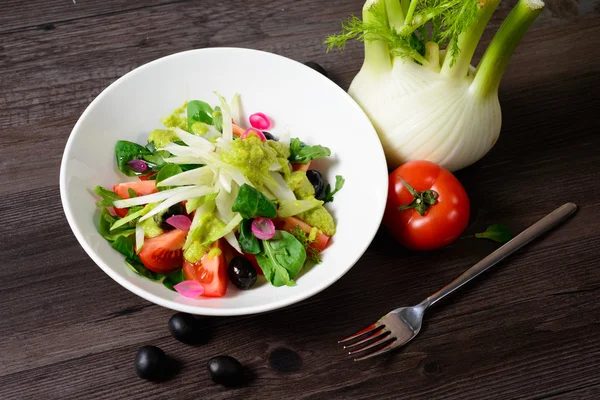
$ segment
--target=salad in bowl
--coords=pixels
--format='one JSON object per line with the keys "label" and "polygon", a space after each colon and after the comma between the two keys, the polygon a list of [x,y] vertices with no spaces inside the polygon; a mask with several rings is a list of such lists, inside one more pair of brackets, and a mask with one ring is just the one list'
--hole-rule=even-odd
{"label": "salad in bowl", "polygon": [[111,190],[97,185],[93,191],[100,199],[96,204],[101,210],[97,226],[100,234],[109,242],[114,250],[123,254],[125,264],[134,272],[148,279],[159,282],[186,297],[220,297],[226,294],[229,280],[240,289],[247,290],[256,284],[258,274],[274,286],[294,286],[296,277],[307,263],[320,264],[320,253],[325,250],[336,229],[334,219],[325,206],[343,186],[344,178],[337,174],[333,190],[317,169],[309,169],[312,161],[330,156],[330,149],[320,145],[309,145],[285,132],[278,137],[266,130],[274,128],[271,118],[262,112],[253,113],[245,123],[240,114],[239,95],[234,95],[230,103],[216,92],[219,103],[214,107],[202,100],[190,100],[162,120],[164,127],[150,131],[145,144],[122,140],[116,142],[114,152],[116,166],[124,176],[138,179],[115,183]]}

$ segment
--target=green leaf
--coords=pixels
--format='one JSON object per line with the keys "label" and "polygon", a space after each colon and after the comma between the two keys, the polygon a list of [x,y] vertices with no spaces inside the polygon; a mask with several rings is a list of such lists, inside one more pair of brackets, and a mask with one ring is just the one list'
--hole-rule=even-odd
{"label": "green leaf", "polygon": [[252,219],[244,219],[240,224],[238,241],[240,245],[243,252],[249,254],[257,254],[261,252],[261,247],[259,241],[253,233],[251,229]]}
{"label": "green leaf", "polygon": [[202,101],[198,100],[193,100],[188,102],[187,109],[188,128],[189,132],[192,132],[192,125],[197,122],[201,122],[213,125],[213,111],[212,107],[208,104]]}
{"label": "green leaf", "polygon": [[101,212],[99,221],[98,230],[102,237],[111,242],[122,236],[126,237],[131,235],[135,233],[135,229],[128,226],[125,226],[119,229],[112,231],[110,229],[113,224],[117,221],[117,218],[111,216],[107,209],[103,208]]}
{"label": "green leaf", "polygon": [[483,233],[479,233],[475,234],[475,238],[480,238],[492,240],[501,243],[505,243],[511,240],[514,236],[510,230],[506,225],[502,224],[495,224],[489,226]]}
{"label": "green leaf", "polygon": [[282,231],[276,231],[276,235],[271,240],[263,241],[264,252],[256,255],[256,259],[266,278],[272,285],[277,287],[286,285],[291,286],[295,285],[294,280],[299,273],[305,262],[306,258],[306,251],[304,247],[292,234]]}
{"label": "green leaf", "polygon": [[178,174],[182,172],[182,169],[176,164],[168,164],[161,168],[156,177],[156,182],[158,190],[161,191],[171,189],[176,187],[173,186],[158,186],[159,182],[160,182],[170,177]]}
{"label": "green leaf", "polygon": [[345,181],[343,177],[337,174],[335,188],[332,192],[330,184],[327,184],[322,196],[320,196],[322,201],[325,203],[332,202],[334,199],[334,195],[340,191],[343,187]]}
{"label": "green leaf", "polygon": [[310,233],[306,233],[296,224],[291,232],[296,238],[304,247],[307,255],[307,259],[316,264],[318,264],[322,262],[320,254],[315,248],[311,247],[311,244],[315,242],[318,231],[317,227],[313,227]]}
{"label": "green leaf", "polygon": [[131,188],[128,188],[128,193],[130,198],[134,198],[137,197],[137,193]]}
{"label": "green leaf", "polygon": [[249,219],[261,216],[262,217],[275,218],[277,213],[275,207],[272,202],[258,190],[244,183],[240,188],[237,196],[232,206],[232,211],[237,212],[245,219]]}
{"label": "green leaf", "polygon": [[293,163],[299,163],[306,164],[310,161],[315,159],[324,158],[330,156],[331,152],[329,148],[323,146],[317,145],[313,146],[309,146],[304,143],[297,138],[292,138],[290,144],[290,154],[289,161]]}
{"label": "green leaf", "polygon": [[150,153],[147,148],[135,143],[127,141],[119,140],[115,146],[115,155],[118,169],[123,173],[128,176],[136,176],[140,174],[136,172],[127,165],[127,163],[133,160],[142,159]]}
{"label": "green leaf", "polygon": [[216,106],[212,114],[215,128],[220,132],[222,132],[223,117],[222,114],[221,108],[218,106]]}
{"label": "green leaf", "polygon": [[128,267],[135,273],[153,281],[159,281],[163,279],[164,275],[148,270],[138,259],[126,259],[125,262]]}
{"label": "green leaf", "polygon": [[163,283],[164,286],[173,291],[175,291],[176,290],[172,287],[175,285],[186,280],[186,278],[184,274],[182,269],[175,271],[168,274],[166,276],[162,283]]}
{"label": "green leaf", "polygon": [[111,244],[112,248],[123,254],[126,258],[134,260],[137,259],[137,255],[135,253],[135,249],[134,240],[133,236],[126,237],[120,236]]}
{"label": "green leaf", "polygon": [[101,186],[96,186],[94,189],[94,193],[102,198],[103,200],[96,203],[96,206],[101,207],[106,207],[113,206],[114,201],[123,199],[114,192],[104,188]]}

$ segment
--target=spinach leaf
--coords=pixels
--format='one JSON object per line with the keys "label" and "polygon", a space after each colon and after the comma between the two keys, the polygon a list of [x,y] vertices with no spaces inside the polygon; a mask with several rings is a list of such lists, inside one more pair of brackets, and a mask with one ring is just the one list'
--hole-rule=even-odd
{"label": "spinach leaf", "polygon": [[213,125],[213,111],[212,107],[208,104],[202,101],[198,100],[193,100],[188,102],[187,109],[188,128],[189,132],[192,132],[192,125],[197,122],[201,122]]}
{"label": "spinach leaf", "polygon": [[104,199],[96,203],[96,206],[100,207],[104,207],[113,206],[113,202],[117,200],[122,200],[122,198],[112,191],[106,189],[100,186],[96,186],[94,189],[94,193]]}
{"label": "spinach leaf", "polygon": [[128,267],[134,272],[144,277],[153,281],[159,281],[163,279],[164,275],[150,271],[143,265],[139,259],[126,259],[125,262]]}
{"label": "spinach leaf", "polygon": [[175,271],[168,274],[166,276],[162,283],[163,283],[164,286],[173,291],[175,291],[176,290],[172,287],[175,285],[186,280],[186,278],[184,274],[182,269]]}
{"label": "spinach leaf", "polygon": [[345,182],[344,178],[342,176],[338,175],[337,174],[335,188],[332,192],[330,184],[328,184],[319,199],[320,200],[321,200],[325,203],[332,202],[334,199],[334,195],[341,190]]}
{"label": "spinach leaf", "polygon": [[136,176],[140,174],[136,172],[126,164],[133,160],[140,159],[144,159],[144,156],[150,155],[148,149],[138,144],[128,141],[118,140],[115,146],[115,155],[117,163],[118,169],[123,173],[128,176]]}
{"label": "spinach leaf", "polygon": [[257,254],[261,252],[261,247],[259,241],[253,233],[251,229],[252,219],[243,219],[240,225],[238,241],[240,245],[243,252],[250,254]]}
{"label": "spinach leaf", "polygon": [[100,217],[98,228],[98,230],[102,237],[111,242],[122,236],[126,237],[131,235],[135,233],[135,229],[133,229],[128,226],[124,226],[121,228],[111,231],[110,227],[118,220],[110,214],[106,208],[103,208]]}
{"label": "spinach leaf", "polygon": [[304,246],[291,234],[284,231],[277,231],[275,236],[271,240],[263,241],[264,252],[256,255],[256,259],[264,274],[266,279],[274,286],[278,287],[284,285],[291,286],[295,285],[294,279],[298,274],[303,266],[306,259],[306,252]]}
{"label": "spinach leaf", "polygon": [[331,153],[330,149],[326,147],[318,145],[313,146],[309,146],[301,141],[297,138],[292,138],[290,144],[290,154],[289,161],[293,163],[298,163],[307,164],[310,160],[328,157]]}
{"label": "spinach leaf", "polygon": [[128,188],[128,194],[130,198],[133,198],[137,197],[137,194],[132,188]]}
{"label": "spinach leaf", "polygon": [[232,211],[237,212],[245,219],[249,219],[261,216],[262,217],[272,218],[276,217],[276,209],[272,202],[258,190],[244,183],[240,188],[237,196],[232,206]]}
{"label": "spinach leaf", "polygon": [[[182,169],[176,164],[168,164],[162,167],[156,176],[156,184],[170,177],[178,174],[182,172]],[[161,191],[171,189],[176,187],[174,186],[157,186],[157,190]]]}
{"label": "spinach leaf", "polygon": [[133,236],[126,237],[122,236],[118,236],[112,244],[112,248],[116,250],[122,254],[128,259],[134,260],[139,259],[135,252],[134,240]]}
{"label": "spinach leaf", "polygon": [[506,225],[502,224],[495,224],[489,226],[483,233],[479,233],[475,234],[475,238],[482,238],[492,240],[501,243],[505,243],[511,240],[514,236],[510,230]]}

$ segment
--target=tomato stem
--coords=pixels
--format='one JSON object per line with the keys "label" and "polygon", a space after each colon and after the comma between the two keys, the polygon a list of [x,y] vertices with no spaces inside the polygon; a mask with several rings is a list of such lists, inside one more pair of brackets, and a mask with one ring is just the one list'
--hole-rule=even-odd
{"label": "tomato stem", "polygon": [[438,193],[433,190],[426,190],[422,192],[418,192],[411,186],[401,177],[399,178],[405,187],[414,198],[412,202],[408,204],[399,207],[398,210],[401,211],[409,209],[415,209],[422,217],[429,208],[429,207],[437,203]]}

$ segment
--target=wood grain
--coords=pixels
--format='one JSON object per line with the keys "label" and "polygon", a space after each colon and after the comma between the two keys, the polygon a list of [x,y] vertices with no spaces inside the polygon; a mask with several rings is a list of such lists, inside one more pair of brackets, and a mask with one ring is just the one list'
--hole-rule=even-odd
{"label": "wood grain", "polygon": [[[382,230],[357,265],[331,288],[297,305],[258,316],[204,319],[213,336],[208,345],[192,347],[178,343],[168,334],[167,321],[172,313],[127,292],[96,267],[76,242],[63,216],[58,187],[59,161],[70,130],[85,107],[107,84],[145,62],[178,51],[207,46],[237,46],[264,49],[302,61],[315,60],[328,70],[333,80],[346,88],[361,65],[361,45],[351,44],[344,53],[325,53],[321,43],[325,35],[339,30],[339,21],[361,8],[361,1],[282,0],[268,4],[256,1],[211,2],[175,1],[26,1],[6,0],[0,6],[0,163],[3,175],[0,191],[0,257],[4,279],[0,294],[0,399],[197,399],[261,398],[338,399],[396,398],[411,399],[594,399],[600,397],[599,361],[600,357],[600,240],[600,121],[597,116],[600,103],[600,20],[597,1],[552,0],[514,55],[500,90],[504,124],[499,142],[484,160],[458,173],[475,207],[469,228],[457,242],[439,251],[419,254],[403,250]],[[417,302],[495,249],[498,245],[471,237],[491,223],[503,222],[518,232],[567,200],[581,205],[575,218],[514,256],[429,313],[421,336],[393,356],[352,364],[335,340],[368,324],[393,307]],[[138,346],[155,343],[183,364],[177,377],[156,385],[138,379],[131,365]],[[211,383],[205,371],[206,360],[217,354],[231,354],[246,365],[252,377],[247,387],[226,390]],[[269,354],[282,347],[297,353],[302,362],[289,361],[292,372],[286,372],[285,361],[273,364]],[[486,44],[514,1],[504,1],[483,38]]]}

